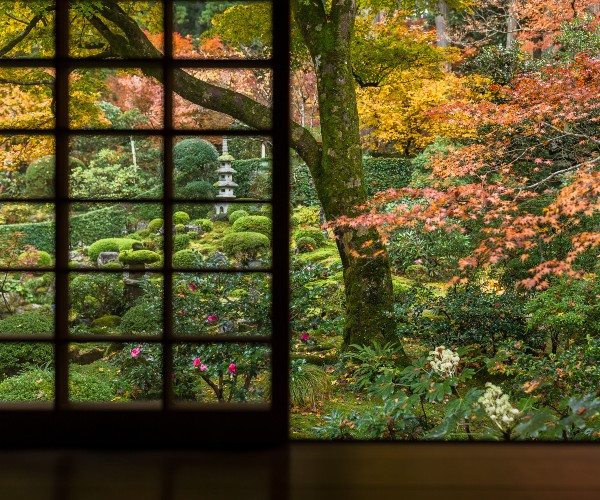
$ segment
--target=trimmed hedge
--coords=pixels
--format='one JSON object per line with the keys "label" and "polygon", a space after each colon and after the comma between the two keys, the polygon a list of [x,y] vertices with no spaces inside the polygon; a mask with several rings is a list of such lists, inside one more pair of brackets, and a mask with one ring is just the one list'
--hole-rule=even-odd
{"label": "trimmed hedge", "polygon": [[318,228],[308,227],[300,228],[293,232],[293,237],[297,244],[300,239],[305,238],[309,238],[314,240],[317,246],[322,246],[326,243],[326,239],[322,231]]}
{"label": "trimmed hedge", "polygon": [[206,181],[193,181],[179,188],[175,185],[175,196],[178,198],[199,199],[213,199],[215,195],[215,189],[212,184]]}
{"label": "trimmed hedge", "polygon": [[122,317],[119,329],[123,334],[159,334],[162,328],[162,315],[159,307],[146,302],[142,302],[130,308]]}
{"label": "trimmed hedge", "polygon": [[70,220],[70,243],[73,247],[80,242],[84,245],[89,245],[94,242],[104,238],[110,238],[121,234],[126,227],[128,218],[127,210],[122,205],[114,205],[105,208],[82,214],[72,216]]}
{"label": "trimmed hedge", "polygon": [[0,382],[0,401],[47,401],[54,399],[54,374],[53,370],[45,369],[32,369],[8,378]]}
{"label": "trimmed hedge", "polygon": [[94,264],[95,264],[101,252],[119,252],[125,250],[130,250],[135,243],[138,243],[138,240],[131,238],[106,238],[97,241],[91,244],[88,249],[88,256]]}
{"label": "trimmed hedge", "polygon": [[272,220],[265,216],[260,216],[248,216],[237,219],[233,224],[232,229],[233,233],[248,232],[261,233],[271,240],[272,228]]}
{"label": "trimmed hedge", "polygon": [[70,281],[69,288],[69,295],[70,307],[88,318],[97,318],[107,315],[115,315],[119,313],[123,305],[124,301],[123,297],[124,287],[121,274],[112,273],[87,273],[77,275]]}
{"label": "trimmed hedge", "polygon": [[173,214],[172,221],[173,219],[173,224],[177,225],[178,224],[184,224],[182,225],[188,224],[190,220],[190,216],[185,212],[182,211],[178,211]]}
{"label": "trimmed hedge", "polygon": [[173,240],[173,251],[174,253],[185,249],[189,246],[190,238],[190,237],[187,233],[185,234],[178,234],[174,235]]}
{"label": "trimmed hedge", "polygon": [[230,224],[232,224],[236,222],[240,218],[248,216],[249,214],[247,211],[243,210],[234,210],[236,211],[229,213],[228,217]]}
{"label": "trimmed hedge", "polygon": [[54,222],[42,222],[40,223],[30,223],[18,224],[0,225],[0,239],[9,239],[13,233],[22,233],[26,235],[21,240],[23,244],[31,245],[37,249],[54,254],[55,244],[55,230]]}
{"label": "trimmed hedge", "polygon": [[152,233],[157,233],[163,225],[165,221],[161,218],[157,218],[152,220],[151,220],[148,225],[148,230]]}
{"label": "trimmed hedge", "polygon": [[296,247],[300,253],[305,253],[313,251],[318,247],[317,242],[311,236],[305,236],[300,238],[296,239]]}
{"label": "trimmed hedge", "polygon": [[14,314],[0,320],[0,334],[54,334],[54,321],[52,313],[37,311],[28,311],[18,314]]}
{"label": "trimmed hedge", "polygon": [[255,232],[234,232],[226,235],[222,240],[222,247],[225,253],[229,255],[243,260],[253,258],[259,254],[268,250],[270,245],[269,238],[263,234]]}
{"label": "trimmed hedge", "polygon": [[161,256],[157,253],[150,250],[124,250],[119,253],[119,261],[127,265],[133,265],[150,264],[161,261]]}
{"label": "trimmed hedge", "polygon": [[173,255],[173,268],[192,268],[197,266],[199,261],[201,260],[201,256],[199,255],[191,249],[186,249],[175,252]]}
{"label": "trimmed hedge", "polygon": [[213,231],[214,227],[214,226],[213,222],[208,219],[202,218],[200,219],[195,219],[195,220],[191,222],[191,224],[196,226],[200,226],[203,232],[209,232]]}

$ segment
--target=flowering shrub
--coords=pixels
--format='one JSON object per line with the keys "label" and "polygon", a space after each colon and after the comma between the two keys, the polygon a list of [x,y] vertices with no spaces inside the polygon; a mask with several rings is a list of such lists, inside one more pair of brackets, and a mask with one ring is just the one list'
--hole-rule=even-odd
{"label": "flowering shrub", "polygon": [[130,395],[132,399],[150,400],[159,398],[162,392],[162,349],[160,345],[154,344],[136,344],[128,343],[123,345],[117,355],[116,362],[120,369],[120,373],[116,382],[118,386],[117,392]]}
{"label": "flowering shrub", "polygon": [[516,417],[519,413],[518,409],[511,406],[508,395],[503,393],[500,388],[489,382],[486,385],[486,390],[483,396],[478,399],[479,404],[481,404],[486,413],[491,420],[503,433],[510,434],[511,427],[514,422]]}
{"label": "flowering shrub", "polygon": [[429,352],[428,359],[433,370],[444,378],[451,377],[455,377],[460,358],[456,353],[449,349],[445,349],[444,346],[440,346],[436,349]]}

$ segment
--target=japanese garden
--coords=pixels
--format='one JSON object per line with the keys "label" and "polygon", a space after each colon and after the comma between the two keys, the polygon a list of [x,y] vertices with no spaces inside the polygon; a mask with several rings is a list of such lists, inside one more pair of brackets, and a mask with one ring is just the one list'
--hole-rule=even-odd
{"label": "japanese garden", "polygon": [[[364,440],[529,440],[584,441],[600,439],[600,4],[594,0],[292,0],[290,75],[289,399],[291,439]],[[262,64],[237,69],[194,66],[198,60],[269,60],[273,51],[270,1],[174,1],[172,45],[174,58],[191,63],[174,71],[172,125],[181,132],[170,145],[156,132],[164,128],[164,74],[140,60],[160,58],[165,46],[162,1],[77,1],[71,4],[69,50],[72,57],[102,59],[101,67],[78,67],[69,74],[68,207],[68,269],[69,400],[120,405],[160,400],[163,386],[163,346],[150,340],[163,334],[163,299],[170,294],[173,335],[183,337],[173,348],[170,374],[175,400],[191,404],[268,404],[271,397],[271,349],[259,339],[272,336],[273,172],[272,138],[261,133],[272,121],[272,70]],[[56,85],[53,68],[2,65],[2,59],[45,59],[55,55],[55,1],[0,2],[0,296],[0,403],[53,401],[57,255],[56,220]],[[176,201],[166,223],[162,198],[168,183]],[[172,283],[164,284],[165,244],[172,250]],[[172,163],[172,178],[165,180],[165,148]],[[134,57],[136,68],[113,64]],[[215,337],[208,343],[193,343],[194,336]]]}

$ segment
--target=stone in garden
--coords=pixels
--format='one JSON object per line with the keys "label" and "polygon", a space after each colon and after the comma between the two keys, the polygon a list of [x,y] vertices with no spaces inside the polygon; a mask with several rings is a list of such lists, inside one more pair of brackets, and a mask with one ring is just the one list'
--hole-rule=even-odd
{"label": "stone in garden", "polygon": [[201,226],[193,225],[185,225],[186,232],[194,232],[198,234],[199,235],[203,233],[204,232]]}
{"label": "stone in garden", "polygon": [[136,227],[136,231],[140,231],[144,230],[148,228],[148,223],[143,221],[141,221],[137,223]]}
{"label": "stone in garden", "polygon": [[119,262],[118,260],[119,252],[101,252],[98,257],[97,261],[97,265],[99,268],[103,268],[104,266],[110,262]]}
{"label": "stone in garden", "polygon": [[143,248],[143,244],[139,242],[137,242],[132,244],[132,250],[142,250]]}
{"label": "stone in garden", "polygon": [[235,333],[236,329],[234,322],[230,320],[226,320],[221,323],[219,327],[219,333],[222,334],[231,334]]}
{"label": "stone in garden", "polygon": [[75,250],[76,251],[70,251],[69,254],[69,261],[81,262],[85,260],[85,256],[79,251]]}
{"label": "stone in garden", "polygon": [[87,347],[71,346],[69,350],[69,359],[76,364],[83,365],[90,364],[103,358],[104,356],[104,349],[97,347]]}

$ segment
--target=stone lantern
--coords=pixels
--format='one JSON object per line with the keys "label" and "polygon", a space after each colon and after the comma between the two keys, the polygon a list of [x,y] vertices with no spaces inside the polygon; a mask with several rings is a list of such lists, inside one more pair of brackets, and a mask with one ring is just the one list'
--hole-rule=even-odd
{"label": "stone lantern", "polygon": [[225,136],[223,139],[222,154],[219,158],[219,166],[217,170],[218,180],[215,185],[218,189],[218,193],[216,196],[215,210],[216,214],[226,214],[228,209],[228,205],[227,201],[235,199],[234,188],[238,187],[237,183],[233,182],[233,175],[237,172],[232,168],[231,163],[234,158],[228,154],[227,139]]}

